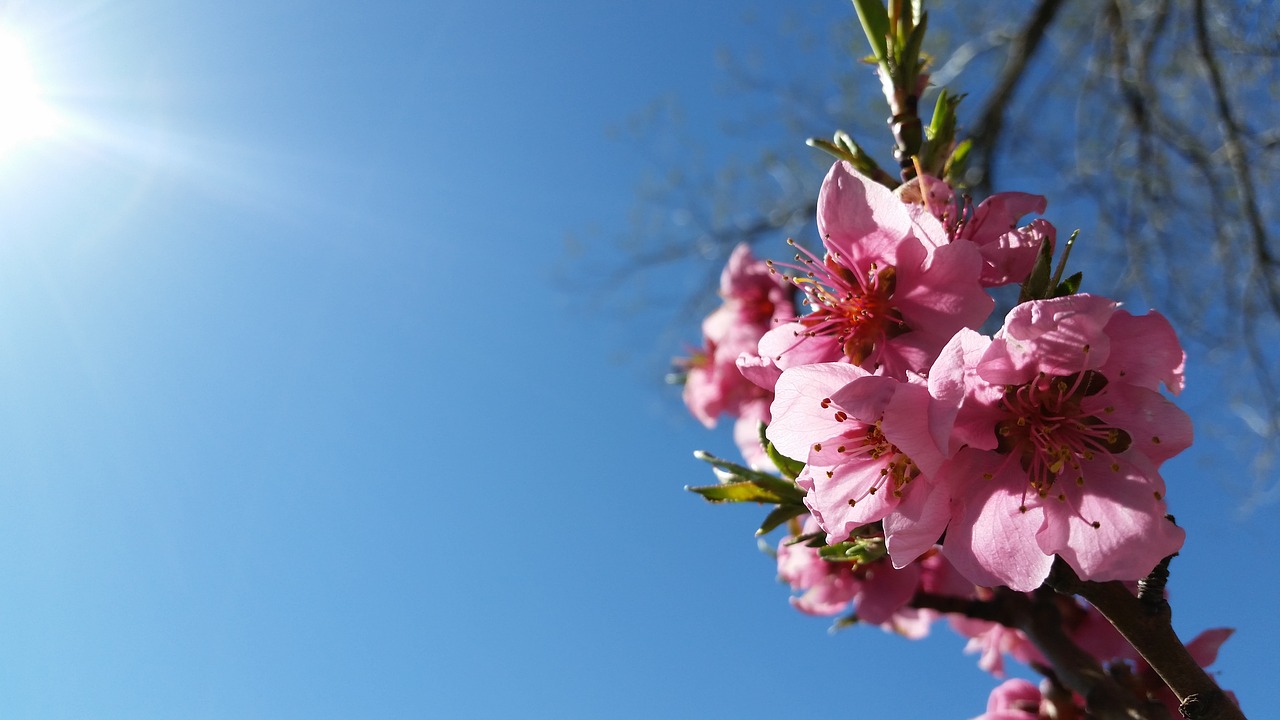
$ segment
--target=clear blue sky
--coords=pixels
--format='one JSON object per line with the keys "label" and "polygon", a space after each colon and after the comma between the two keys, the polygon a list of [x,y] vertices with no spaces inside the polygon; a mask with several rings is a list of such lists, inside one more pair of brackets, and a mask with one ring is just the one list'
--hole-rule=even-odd
{"label": "clear blue sky", "polygon": [[[680,489],[710,479],[689,451],[731,445],[683,416],[676,393],[614,355],[652,351],[657,321],[597,313],[563,278],[565,232],[623,224],[645,157],[605,133],[664,92],[682,97],[692,130],[718,144],[715,50],[776,44],[773,3],[311,3],[270,0],[248,3],[91,1],[7,5],[7,22],[25,40],[38,78],[67,122],[59,133],[15,147],[0,158],[0,606],[0,717],[28,718],[581,718],[974,717],[994,684],[943,626],[929,642],[911,643],[864,628],[829,637],[825,622],[795,614],[751,535],[758,508],[709,508]],[[1242,466],[1207,444],[1171,466],[1169,502],[1191,537],[1172,584],[1179,628],[1189,634],[1216,624],[1240,627],[1217,666],[1250,709],[1280,706],[1280,693],[1266,668],[1277,640],[1271,594],[1276,590],[1274,506],[1244,517],[1219,476]],[[849,9],[836,1],[817,27]],[[672,271],[681,283],[705,270]]]}

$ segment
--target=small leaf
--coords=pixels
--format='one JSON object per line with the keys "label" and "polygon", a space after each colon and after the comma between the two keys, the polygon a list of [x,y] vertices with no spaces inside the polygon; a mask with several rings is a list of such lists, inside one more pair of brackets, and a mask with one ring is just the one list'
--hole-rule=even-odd
{"label": "small leaf", "polygon": [[889,31],[889,20],[887,12],[881,0],[853,0],[859,20],[877,61],[883,63],[887,57],[887,48],[886,44]]}
{"label": "small leaf", "polygon": [[1051,285],[1056,287],[1065,269],[1068,260],[1076,240],[1079,236],[1080,230],[1076,228],[1069,237],[1064,245],[1063,251],[1051,281]]}
{"label": "small leaf", "polygon": [[765,535],[791,519],[809,513],[808,508],[802,505],[787,504],[778,506],[768,514],[758,530],[755,532],[757,536]]}
{"label": "small leaf", "polygon": [[805,463],[790,458],[779,452],[766,435],[767,425],[759,422],[758,429],[760,441],[767,456],[774,464],[782,475],[792,480],[796,479],[804,468]]}
{"label": "small leaf", "polygon": [[921,49],[928,22],[928,14],[924,13],[912,28],[903,45],[900,57],[900,61],[903,65],[911,70],[910,77],[905,78],[906,82],[911,84],[904,88],[913,95],[916,91],[916,83],[919,72],[926,64],[921,58]]}
{"label": "small leaf", "polygon": [[686,490],[702,495],[708,501],[714,503],[737,502],[750,502],[780,504],[785,500],[776,493],[753,482],[747,481],[738,481],[698,487],[686,486]]}

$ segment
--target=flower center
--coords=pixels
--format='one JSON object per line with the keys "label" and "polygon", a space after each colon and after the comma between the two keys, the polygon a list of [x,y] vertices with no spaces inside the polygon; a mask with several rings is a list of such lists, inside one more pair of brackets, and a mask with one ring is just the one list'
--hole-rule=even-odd
{"label": "flower center", "polygon": [[1074,479],[1077,484],[1084,484],[1080,460],[1093,460],[1099,453],[1114,455],[1127,449],[1132,442],[1128,433],[1081,409],[1083,399],[1101,391],[1107,384],[1106,378],[1092,370],[1065,376],[1049,376],[1042,373],[1025,385],[1006,387],[1001,406],[1008,415],[997,424],[998,450],[1017,459],[1028,476],[1031,488],[1041,497],[1046,497],[1054,483],[1061,478]]}
{"label": "flower center", "polygon": [[[920,475],[920,470],[911,459],[883,435],[880,419],[872,424],[862,424],[832,404],[830,398],[823,398],[821,405],[823,410],[835,409],[835,419],[841,423],[851,421],[855,424],[855,428],[832,440],[813,445],[815,451],[822,452],[825,446],[829,451],[833,445],[837,457],[843,457],[842,462],[847,462],[859,458],[864,458],[880,466],[877,476],[867,488],[866,492],[848,501],[849,506],[853,506],[868,495],[874,495],[887,486],[895,498],[902,498],[903,488]],[[826,473],[829,478],[834,476],[834,470]]]}
{"label": "flower center", "polygon": [[806,302],[812,309],[812,313],[797,319],[807,328],[802,334],[806,337],[830,336],[839,342],[845,354],[854,365],[862,365],[885,340],[906,333],[909,329],[892,303],[896,282],[896,269],[890,265],[880,269],[874,262],[862,273],[845,265],[837,254],[829,253],[822,262],[806,250],[799,248],[805,254],[795,256],[800,266],[787,266],[805,272],[803,276],[787,278],[804,293]]}

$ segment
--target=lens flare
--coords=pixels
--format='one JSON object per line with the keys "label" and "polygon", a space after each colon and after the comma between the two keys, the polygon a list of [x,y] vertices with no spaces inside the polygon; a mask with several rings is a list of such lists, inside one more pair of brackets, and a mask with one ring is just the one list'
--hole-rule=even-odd
{"label": "lens flare", "polygon": [[46,136],[51,133],[56,122],[56,118],[52,110],[44,101],[41,89],[36,81],[25,47],[20,38],[7,28],[0,27],[0,154],[24,142]]}

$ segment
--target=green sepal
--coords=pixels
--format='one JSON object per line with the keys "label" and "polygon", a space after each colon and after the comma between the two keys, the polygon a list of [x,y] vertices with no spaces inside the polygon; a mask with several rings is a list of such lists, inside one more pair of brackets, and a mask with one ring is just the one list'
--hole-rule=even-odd
{"label": "green sepal", "polygon": [[872,562],[883,558],[887,552],[883,539],[875,536],[870,538],[858,538],[820,548],[818,553],[824,560],[840,562],[851,562],[860,564]]}
{"label": "green sepal", "polygon": [[781,525],[794,518],[809,513],[808,508],[803,505],[788,504],[778,506],[768,514],[756,532],[756,536],[762,536],[772,531]]}
{"label": "green sepal", "polygon": [[759,440],[767,456],[783,476],[794,481],[805,467],[805,463],[793,459],[782,454],[766,436],[767,424],[759,423],[758,428]]}
{"label": "green sepal", "polygon": [[1032,270],[1028,278],[1023,284],[1019,299],[1019,303],[1035,300],[1045,299],[1051,297],[1053,288],[1051,281],[1052,248],[1049,243],[1045,242],[1041,246]]}
{"label": "green sepal", "polygon": [[1058,284],[1054,292],[1054,297],[1061,297],[1077,293],[1082,283],[1083,272],[1077,272]]}
{"label": "green sepal", "polygon": [[890,31],[888,13],[881,0],[852,0],[860,22],[877,62],[884,63],[888,57],[887,48],[887,39]]}

